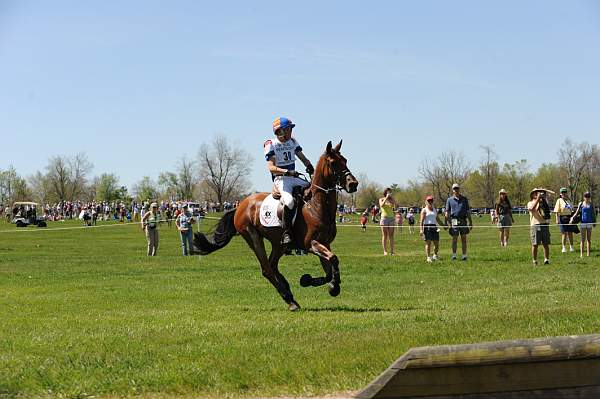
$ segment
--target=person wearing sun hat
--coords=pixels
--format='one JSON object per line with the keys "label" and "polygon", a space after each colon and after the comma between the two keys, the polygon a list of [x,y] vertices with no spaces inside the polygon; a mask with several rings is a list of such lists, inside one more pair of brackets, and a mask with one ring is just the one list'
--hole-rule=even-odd
{"label": "person wearing sun hat", "polygon": [[596,224],[596,216],[595,207],[591,200],[591,196],[590,192],[585,192],[583,195],[583,201],[579,204],[577,209],[571,218],[570,223],[575,224],[579,219],[580,223],[581,236],[580,249],[580,257],[583,258],[584,254],[584,244],[587,244],[587,248],[586,253],[589,258],[591,250],[591,238],[592,230]]}
{"label": "person wearing sun hat", "polygon": [[527,205],[527,208],[530,214],[530,236],[532,247],[532,252],[533,264],[537,265],[538,246],[542,244],[544,251],[544,264],[549,264],[549,247],[551,239],[549,224],[551,216],[550,212],[550,208],[545,197],[547,190],[540,188],[534,188],[530,193],[530,200]]}
{"label": "person wearing sun hat", "polygon": [[573,243],[573,233],[578,230],[576,224],[570,224],[570,220],[574,210],[574,208],[568,196],[566,187],[562,187],[560,190],[560,197],[555,204],[554,210],[556,217],[556,222],[559,226],[561,234],[562,252],[563,253],[567,252],[566,246],[568,240],[570,252],[574,252]]}
{"label": "person wearing sun hat", "polygon": [[499,190],[499,195],[494,208],[495,212],[495,220],[499,229],[500,245],[504,247],[508,245],[508,243],[510,232],[510,227],[513,223],[512,206],[508,197],[508,192],[504,189]]}
{"label": "person wearing sun hat", "polygon": [[455,183],[452,186],[453,195],[446,200],[445,214],[446,224],[449,228],[448,231],[452,238],[452,260],[456,260],[457,244],[459,234],[461,238],[462,259],[463,261],[467,260],[467,235],[471,231],[473,224],[472,222],[470,208],[468,198],[460,194],[460,188],[459,184]]}
{"label": "person wearing sun hat", "polygon": [[[430,263],[439,260],[438,254],[439,246],[439,226],[443,224],[439,215],[437,209],[434,205],[434,196],[429,195],[425,198],[426,202],[420,214],[420,219],[419,223],[420,227],[420,234],[425,242],[426,261]],[[433,252],[433,256],[431,256],[431,246],[432,242],[434,247]]]}
{"label": "person wearing sun hat", "polygon": [[276,138],[268,139],[264,144],[264,152],[268,169],[271,174],[273,182],[280,194],[283,207],[282,224],[283,232],[281,240],[281,244],[288,244],[292,243],[292,222],[294,214],[295,201],[292,194],[294,187],[300,186],[305,187],[311,183],[299,178],[299,174],[295,169],[295,161],[297,157],[302,161],[306,168],[306,172],[311,175],[314,173],[314,168],[311,163],[302,152],[302,148],[294,136],[292,138],[292,129],[296,126],[290,119],[283,117],[278,117],[273,122],[273,132]]}

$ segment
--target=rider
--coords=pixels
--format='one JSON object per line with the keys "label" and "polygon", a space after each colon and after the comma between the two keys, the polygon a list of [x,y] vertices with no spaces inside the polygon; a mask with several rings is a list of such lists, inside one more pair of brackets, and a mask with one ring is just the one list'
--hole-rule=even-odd
{"label": "rider", "polygon": [[282,227],[284,231],[281,240],[282,244],[290,244],[292,241],[291,235],[293,214],[295,203],[292,193],[295,186],[306,186],[310,183],[298,178],[299,174],[295,169],[295,160],[296,156],[302,161],[306,168],[306,172],[312,175],[314,172],[314,168],[311,163],[302,152],[302,148],[294,137],[292,139],[292,130],[295,126],[290,119],[282,117],[274,119],[273,126],[273,130],[276,138],[267,140],[264,144],[264,152],[269,172],[271,173],[274,184],[281,194],[281,203],[283,204]]}

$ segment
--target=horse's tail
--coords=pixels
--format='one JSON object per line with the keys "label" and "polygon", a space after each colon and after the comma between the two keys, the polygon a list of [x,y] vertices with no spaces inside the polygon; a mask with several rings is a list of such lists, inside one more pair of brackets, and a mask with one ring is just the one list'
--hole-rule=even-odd
{"label": "horse's tail", "polygon": [[237,232],[234,223],[234,218],[236,209],[226,212],[215,227],[212,236],[208,237],[204,234],[199,232],[195,233],[193,241],[195,252],[201,255],[206,255],[211,253],[226,246]]}

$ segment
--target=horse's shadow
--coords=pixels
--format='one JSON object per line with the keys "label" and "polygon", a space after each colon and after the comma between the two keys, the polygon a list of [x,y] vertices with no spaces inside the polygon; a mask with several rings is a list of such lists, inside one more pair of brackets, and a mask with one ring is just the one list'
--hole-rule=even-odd
{"label": "horse's shadow", "polygon": [[375,307],[361,307],[339,306],[327,306],[329,307],[317,308],[303,308],[303,311],[310,312],[338,312],[361,313],[374,313],[383,312],[402,311],[406,311],[415,310],[416,308],[412,307],[408,307],[396,309],[385,308]]}

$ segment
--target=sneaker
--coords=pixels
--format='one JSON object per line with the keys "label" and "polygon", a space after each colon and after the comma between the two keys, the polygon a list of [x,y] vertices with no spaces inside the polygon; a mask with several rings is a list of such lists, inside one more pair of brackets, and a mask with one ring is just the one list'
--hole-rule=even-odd
{"label": "sneaker", "polygon": [[457,258],[456,254],[453,254],[451,258],[451,260],[456,260]]}
{"label": "sneaker", "polygon": [[570,250],[568,251],[573,252],[574,252],[574,250],[573,246],[570,246]]}
{"label": "sneaker", "polygon": [[537,260],[533,260],[533,265],[536,266],[538,265],[538,261]]}
{"label": "sneaker", "polygon": [[438,261],[441,259],[437,256],[439,255],[433,255],[432,260],[434,261]]}
{"label": "sneaker", "polygon": [[462,255],[461,259],[462,261],[466,261],[467,259],[467,255]]}
{"label": "sneaker", "polygon": [[544,262],[545,265],[549,265],[550,264],[549,259],[545,259]]}
{"label": "sneaker", "polygon": [[428,256],[426,260],[428,263],[432,263],[433,262],[432,258]]}
{"label": "sneaker", "polygon": [[562,253],[566,253],[567,251],[565,247],[563,246],[561,251]]}
{"label": "sneaker", "polygon": [[508,241],[505,241],[504,244],[505,247],[509,246],[508,245]]}

